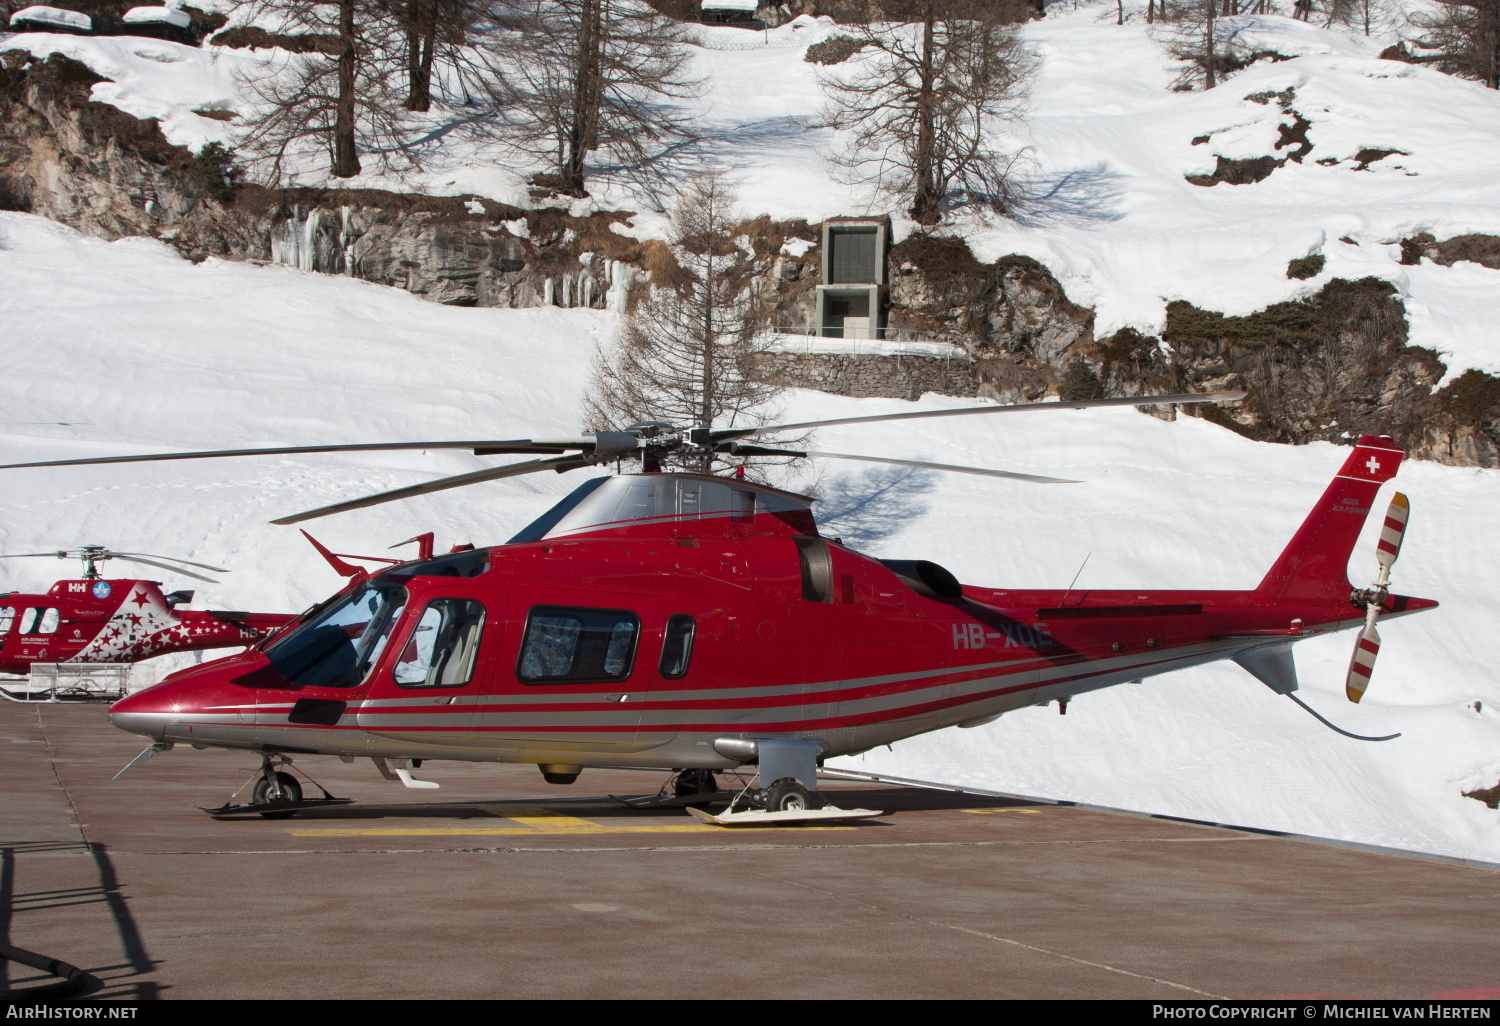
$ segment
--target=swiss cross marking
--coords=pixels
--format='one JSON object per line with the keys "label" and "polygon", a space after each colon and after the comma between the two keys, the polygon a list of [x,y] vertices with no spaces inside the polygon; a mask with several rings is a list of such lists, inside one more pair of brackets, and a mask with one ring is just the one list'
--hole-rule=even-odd
{"label": "swiss cross marking", "polygon": [[1376,458],[1372,455],[1366,464],[1369,471],[1373,474],[1380,468],[1380,464]]}

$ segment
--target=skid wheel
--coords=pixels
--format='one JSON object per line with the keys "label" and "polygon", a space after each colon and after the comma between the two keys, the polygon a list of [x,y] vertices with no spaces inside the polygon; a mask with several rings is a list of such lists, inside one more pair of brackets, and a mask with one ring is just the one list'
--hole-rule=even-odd
{"label": "skid wheel", "polygon": [[[291,774],[278,770],[274,775],[276,783],[274,789],[263,774],[257,780],[252,793],[252,800],[256,803],[279,801],[300,801],[302,797],[300,782]],[[261,816],[268,819],[281,819],[294,817],[296,810],[261,812]]]}
{"label": "skid wheel", "polygon": [[766,792],[766,809],[771,812],[792,811],[805,811],[821,808],[826,804],[820,796],[814,795],[796,779],[788,777],[773,782]]}

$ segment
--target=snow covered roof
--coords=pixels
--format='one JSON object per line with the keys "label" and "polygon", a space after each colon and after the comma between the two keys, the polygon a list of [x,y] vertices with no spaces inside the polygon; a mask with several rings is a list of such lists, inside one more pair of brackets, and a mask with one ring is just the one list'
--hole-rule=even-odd
{"label": "snow covered roof", "polygon": [[74,11],[39,5],[25,8],[13,14],[10,19],[10,25],[15,26],[19,22],[27,21],[53,25],[87,31],[92,31],[92,19],[87,15]]}
{"label": "snow covered roof", "polygon": [[183,28],[189,27],[191,22],[189,15],[182,11],[166,7],[143,7],[130,8],[123,17],[124,24],[169,24]]}
{"label": "snow covered roof", "polygon": [[701,10],[754,12],[761,0],[701,0]]}

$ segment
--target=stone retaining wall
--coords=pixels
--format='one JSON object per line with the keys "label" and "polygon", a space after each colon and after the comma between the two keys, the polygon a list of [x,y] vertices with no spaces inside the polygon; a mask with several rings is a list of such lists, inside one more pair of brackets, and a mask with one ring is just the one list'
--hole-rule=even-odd
{"label": "stone retaining wall", "polygon": [[773,352],[754,354],[745,372],[756,379],[788,387],[809,388],[852,397],[891,397],[913,400],[928,392],[959,396],[973,396],[978,393],[979,381],[975,364],[967,359],[912,356],[886,356],[788,353]]}

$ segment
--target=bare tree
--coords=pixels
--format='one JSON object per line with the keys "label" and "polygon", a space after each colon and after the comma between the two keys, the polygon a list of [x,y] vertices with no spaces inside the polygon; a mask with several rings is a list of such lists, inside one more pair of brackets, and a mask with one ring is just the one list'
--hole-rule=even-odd
{"label": "bare tree", "polygon": [[434,68],[442,51],[463,61],[470,28],[479,17],[479,3],[475,0],[391,0],[391,14],[402,30],[401,44],[406,84],[405,108],[412,111],[425,112],[431,108]]}
{"label": "bare tree", "polygon": [[1416,42],[1419,47],[1436,52],[1431,61],[1444,72],[1480,81],[1491,89],[1500,89],[1500,0],[1434,0],[1439,5],[1436,11],[1411,14],[1411,21],[1426,33]]}
{"label": "bare tree", "polygon": [[1234,43],[1235,23],[1222,20],[1238,13],[1262,13],[1263,3],[1241,3],[1237,0],[1161,0],[1159,7],[1159,20],[1173,24],[1165,46],[1172,55],[1192,65],[1196,72],[1184,75],[1184,82],[1195,82],[1197,73],[1201,72],[1204,88],[1215,88],[1229,72],[1240,66],[1235,51],[1240,50],[1239,58],[1244,56],[1243,49]]}
{"label": "bare tree", "polygon": [[1018,154],[991,145],[999,124],[1020,118],[1025,84],[1034,64],[998,6],[966,0],[901,0],[885,4],[889,15],[911,19],[902,26],[874,25],[855,27],[855,36],[865,47],[824,78],[826,125],[850,132],[849,147],[834,159],[857,181],[872,183],[908,203],[911,216],[921,225],[937,224],[949,206],[959,201],[1002,213],[1011,205],[1010,175]]}
{"label": "bare tree", "polygon": [[493,102],[508,115],[507,126],[524,145],[552,166],[551,174],[538,177],[538,183],[569,195],[585,196],[589,155],[602,151],[621,164],[643,168],[669,144],[692,138],[688,113],[672,103],[696,95],[697,83],[686,73],[690,59],[678,25],[635,0],[513,0],[520,31],[502,35],[492,52]]}
{"label": "bare tree", "polygon": [[398,169],[416,164],[395,82],[397,67],[390,44],[395,31],[387,10],[374,0],[261,0],[256,11],[331,40],[331,51],[292,55],[286,64],[263,70],[245,82],[248,93],[256,100],[261,112],[248,120],[244,145],[255,162],[267,163],[271,180],[281,179],[289,163],[321,148],[327,151],[331,176],[345,179],[362,173],[361,152],[377,154],[382,169]]}
{"label": "bare tree", "polygon": [[[672,215],[671,266],[659,268],[652,288],[633,303],[614,351],[599,353],[584,405],[585,422],[594,429],[615,428],[641,422],[660,421],[679,426],[741,426],[762,422],[755,417],[782,389],[747,377],[748,363],[756,352],[764,351],[770,338],[755,290],[760,268],[754,254],[738,244],[734,228],[743,220],[735,209],[732,192],[721,174],[712,171],[689,180]],[[710,470],[711,457],[695,466],[702,472]]]}

